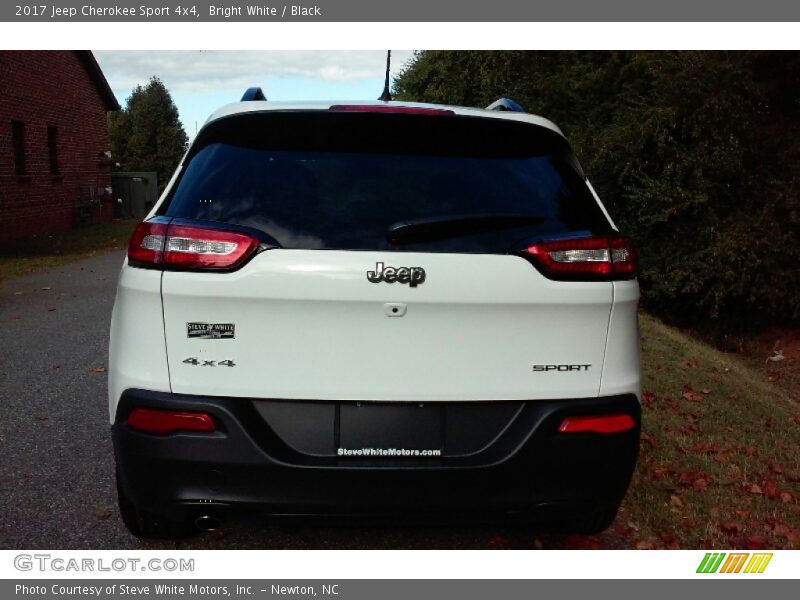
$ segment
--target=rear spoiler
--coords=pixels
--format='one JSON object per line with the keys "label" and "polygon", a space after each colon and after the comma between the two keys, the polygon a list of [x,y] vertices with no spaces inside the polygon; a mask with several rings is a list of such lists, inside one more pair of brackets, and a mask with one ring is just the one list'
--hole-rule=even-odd
{"label": "rear spoiler", "polygon": [[525,112],[522,106],[510,98],[503,97],[490,104],[490,105],[485,108],[488,110],[506,112]]}

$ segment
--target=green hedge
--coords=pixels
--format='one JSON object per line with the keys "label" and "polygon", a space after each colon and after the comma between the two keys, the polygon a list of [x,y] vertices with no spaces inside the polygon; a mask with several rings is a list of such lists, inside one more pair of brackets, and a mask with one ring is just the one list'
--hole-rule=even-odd
{"label": "green hedge", "polygon": [[800,88],[800,52],[491,52],[426,51],[417,54],[394,81],[398,99],[483,106],[502,96],[512,97],[529,111],[552,119],[565,131],[590,178],[621,229],[634,237],[640,254],[643,301],[648,310],[668,319],[719,332],[742,332],[773,324],[796,324],[800,318]]}

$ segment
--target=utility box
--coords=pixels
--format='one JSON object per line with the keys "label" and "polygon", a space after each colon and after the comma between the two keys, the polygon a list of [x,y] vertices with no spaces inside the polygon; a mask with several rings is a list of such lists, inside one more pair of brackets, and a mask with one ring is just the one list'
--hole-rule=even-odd
{"label": "utility box", "polygon": [[111,174],[114,199],[114,218],[121,219],[143,219],[153,207],[158,198],[157,172],[116,172]]}

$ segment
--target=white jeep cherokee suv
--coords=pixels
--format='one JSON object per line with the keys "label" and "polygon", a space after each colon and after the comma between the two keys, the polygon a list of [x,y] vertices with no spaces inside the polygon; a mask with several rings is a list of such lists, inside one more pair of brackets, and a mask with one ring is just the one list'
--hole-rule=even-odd
{"label": "white jeep cherokee suv", "polygon": [[601,530],[610,524],[629,484],[639,448],[640,376],[635,252],[629,239],[620,235],[588,182],[562,133],[553,123],[501,101],[491,110],[394,102],[347,104],[274,104],[250,90],[242,102],[221,108],[203,126],[151,214],[134,232],[120,276],[111,325],[109,399],[122,519],[133,534],[148,537],[175,536],[213,526],[237,509],[269,513],[470,512],[543,516],[580,531]]}

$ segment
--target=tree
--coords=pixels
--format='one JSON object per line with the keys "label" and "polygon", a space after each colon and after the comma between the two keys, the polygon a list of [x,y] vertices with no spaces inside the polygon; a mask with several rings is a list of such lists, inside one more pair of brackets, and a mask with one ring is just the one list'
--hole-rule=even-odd
{"label": "tree", "polygon": [[124,110],[111,114],[109,121],[112,155],[125,171],[155,171],[158,175],[159,188],[162,190],[171,177],[186,149],[188,138],[180,122],[178,110],[164,84],[156,77],[152,77],[146,86],[137,85],[128,98]]}

